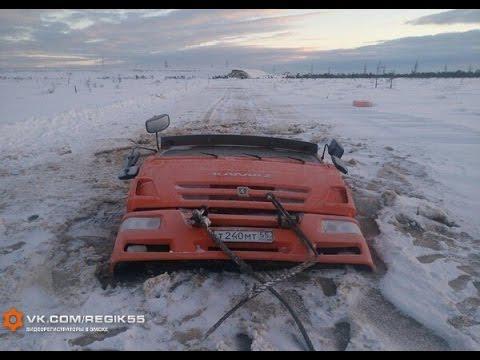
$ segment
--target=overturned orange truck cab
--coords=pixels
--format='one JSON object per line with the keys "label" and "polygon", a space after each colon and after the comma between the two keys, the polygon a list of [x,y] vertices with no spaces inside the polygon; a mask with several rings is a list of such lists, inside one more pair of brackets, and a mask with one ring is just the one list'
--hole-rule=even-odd
{"label": "overturned orange truck cab", "polygon": [[213,233],[241,258],[247,261],[298,263],[307,260],[308,252],[291,229],[283,227],[275,208],[265,194],[272,193],[289,213],[296,217],[299,227],[314,245],[318,253],[317,262],[325,264],[343,264],[364,265],[374,268],[370,251],[355,219],[356,211],[350,190],[345,185],[337,165],[339,158],[335,156],[334,164],[324,162],[317,154],[318,144],[295,140],[256,136],[232,135],[188,135],[162,137],[157,143],[158,151],[145,158],[141,166],[126,164],[123,179],[131,179],[126,213],[119,229],[110,262],[112,272],[118,263],[154,261],[158,262],[230,260],[211,238],[205,229],[194,226],[190,219],[194,209],[207,208]]}

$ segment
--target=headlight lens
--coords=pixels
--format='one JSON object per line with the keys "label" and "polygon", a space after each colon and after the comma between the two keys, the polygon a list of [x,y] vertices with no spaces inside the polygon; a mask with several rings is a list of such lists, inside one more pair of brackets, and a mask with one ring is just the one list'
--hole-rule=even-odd
{"label": "headlight lens", "polygon": [[361,232],[359,228],[355,223],[347,221],[335,220],[323,220],[322,223],[322,231],[325,233],[348,233],[357,234],[361,235]]}
{"label": "headlight lens", "polygon": [[130,217],[123,221],[120,227],[120,231],[127,230],[146,230],[155,229],[159,228],[161,223],[161,218],[135,217]]}
{"label": "headlight lens", "polygon": [[135,252],[133,253],[142,252],[147,252],[148,250],[147,246],[143,245],[128,245],[126,249],[127,252]]}

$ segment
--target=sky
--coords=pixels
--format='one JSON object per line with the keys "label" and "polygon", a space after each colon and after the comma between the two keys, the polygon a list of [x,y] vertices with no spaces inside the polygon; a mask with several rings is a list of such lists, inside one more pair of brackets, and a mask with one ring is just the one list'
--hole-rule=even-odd
{"label": "sky", "polygon": [[480,10],[474,9],[311,9],[188,9],[110,10],[0,9],[0,69],[31,68],[93,68],[104,66],[159,69],[164,67],[166,61],[170,68],[218,66],[262,69],[269,72],[291,71],[338,72],[363,71],[364,66],[373,73],[379,62],[389,71],[409,71],[418,60],[418,71],[442,70],[446,64],[449,69],[480,69]]}

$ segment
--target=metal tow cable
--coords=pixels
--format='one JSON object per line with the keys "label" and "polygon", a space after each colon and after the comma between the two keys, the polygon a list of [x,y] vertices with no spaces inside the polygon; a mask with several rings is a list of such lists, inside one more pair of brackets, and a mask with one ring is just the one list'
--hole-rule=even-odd
{"label": "metal tow cable", "polygon": [[316,351],[310,339],[307,332],[300,319],[294,310],[284,297],[272,287],[277,283],[292,277],[316,264],[316,259],[318,255],[314,246],[298,226],[297,222],[283,207],[274,194],[269,192],[265,196],[275,206],[279,213],[279,224],[286,222],[287,227],[292,229],[304,245],[313,255],[306,261],[286,271],[281,275],[273,279],[267,278],[259,273],[255,272],[252,267],[227,247],[224,242],[217,237],[210,227],[211,223],[205,207],[201,209],[195,209],[192,213],[191,219],[195,225],[203,227],[216,244],[232,261],[238,265],[241,271],[251,276],[261,284],[256,284],[237,304],[228,311],[212,326],[208,329],[203,338],[204,340],[211,334],[238,309],[250,300],[267,290],[278,299],[291,315],[302,335],[307,345],[309,351]]}

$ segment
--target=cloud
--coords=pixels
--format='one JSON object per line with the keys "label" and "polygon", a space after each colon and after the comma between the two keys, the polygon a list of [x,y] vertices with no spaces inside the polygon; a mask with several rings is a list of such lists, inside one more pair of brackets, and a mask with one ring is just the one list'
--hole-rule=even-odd
{"label": "cloud", "polygon": [[[241,45],[249,41],[276,37],[288,34],[291,27],[304,19],[319,13],[318,11],[304,10],[295,11],[262,9],[248,10],[213,9],[159,10],[50,10],[34,11],[12,10],[0,11],[0,53],[13,54],[37,52],[46,53],[68,53],[74,55],[91,53],[94,58],[103,57],[108,61],[131,63],[146,58],[151,54],[172,54],[181,50],[198,47],[210,47],[214,45]],[[18,64],[18,57],[11,63]],[[1,65],[8,66],[6,59]]]}
{"label": "cloud", "polygon": [[258,68],[270,71],[274,68],[278,71],[309,71],[312,64],[316,72],[326,72],[329,68],[333,72],[361,72],[366,63],[368,71],[374,72],[379,61],[386,66],[386,71],[407,72],[411,70],[414,63],[418,60],[420,71],[441,70],[446,63],[450,69],[462,68],[466,70],[470,64],[475,68],[480,68],[480,48],[477,44],[480,37],[480,29],[466,32],[456,33],[448,33],[430,36],[407,37],[352,49],[341,49],[325,51],[314,51],[285,48],[267,48],[256,46],[235,45],[226,43],[186,48],[182,51],[160,52],[147,55],[141,54],[134,55],[131,59],[135,64],[153,67],[162,66],[165,59],[173,66],[195,65],[208,67],[212,64],[223,65],[227,59],[232,66]]}
{"label": "cloud", "polygon": [[361,71],[366,62],[370,70],[374,72],[379,61],[386,66],[386,70],[394,70],[398,72],[410,71],[414,63],[418,60],[420,65],[419,71],[440,70],[446,64],[451,68],[460,67],[465,68],[470,65],[480,68],[480,30],[472,30],[465,32],[444,33],[428,36],[408,37],[382,42],[378,44],[365,46],[352,49],[342,49],[327,51],[311,52],[301,61],[290,63],[289,66],[295,65],[305,70],[313,63],[318,71],[330,69],[336,72],[342,72]]}
{"label": "cloud", "polygon": [[480,24],[480,9],[458,9],[435,14],[429,15],[418,18],[407,22],[407,24],[417,25],[436,24],[469,24],[473,23]]}
{"label": "cloud", "polygon": [[[363,63],[382,61],[398,70],[418,58],[424,67],[442,62],[464,64],[468,62],[475,64],[479,62],[478,31],[405,38],[381,42],[353,49],[342,49],[327,51],[312,50],[318,36],[303,32],[306,21],[318,20],[318,16],[325,12],[316,10],[248,9],[233,10],[229,9],[141,10],[8,10],[0,10],[0,67],[13,67],[51,66],[60,64],[65,58],[65,65],[80,64],[98,64],[102,58],[105,64],[143,65],[155,67],[167,60],[173,66],[200,66],[223,65],[227,59],[232,66],[266,67],[270,68],[275,65],[289,69],[298,69],[307,71],[313,62],[317,70],[331,67],[336,71],[353,71],[363,67]],[[306,37],[312,37],[312,47],[290,48],[283,46],[285,40]],[[270,48],[256,45],[269,42]],[[447,12],[433,15],[451,14]],[[414,21],[427,21],[421,18]]]}

